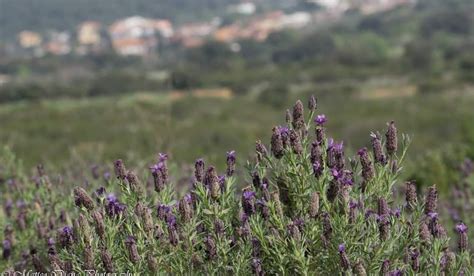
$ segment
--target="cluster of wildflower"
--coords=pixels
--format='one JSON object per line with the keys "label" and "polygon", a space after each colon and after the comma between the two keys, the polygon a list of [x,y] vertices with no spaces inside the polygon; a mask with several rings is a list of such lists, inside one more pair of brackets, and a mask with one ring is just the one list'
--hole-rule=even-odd
{"label": "cluster of wildflower", "polygon": [[[451,185],[451,189],[449,195],[448,200],[443,201],[443,206],[454,223],[454,232],[459,234],[461,238],[458,243],[458,248],[463,248],[467,246],[468,233],[470,235],[471,239],[474,238],[473,231],[467,231],[467,225],[474,225],[474,218],[473,214],[474,210],[474,161],[467,159],[459,166],[459,181]],[[474,243],[470,243],[470,249],[474,250]]]}
{"label": "cluster of wildflower", "polygon": [[[328,118],[324,114],[316,115],[316,101],[313,96],[308,103],[309,114],[305,114],[302,102],[298,100],[292,111],[286,112],[287,125],[273,127],[269,148],[261,141],[256,141],[255,162],[247,162],[249,184],[238,193],[236,171],[237,153],[229,151],[226,157],[226,170],[220,176],[215,166],[209,165],[202,159],[195,160],[194,175],[187,191],[183,194],[175,189],[167,166],[168,155],[159,153],[157,164],[150,166],[149,181],[142,181],[134,171],[127,170],[122,159],[114,163],[116,180],[107,179],[107,186],[88,192],[91,186],[75,187],[71,201],[76,207],[72,209],[60,194],[55,196],[49,180],[47,185],[40,185],[34,196],[14,205],[14,195],[18,197],[20,188],[13,186],[8,187],[4,209],[8,219],[4,230],[3,249],[4,268],[13,271],[32,269],[39,272],[58,270],[73,272],[88,270],[108,272],[133,272],[153,275],[160,274],[199,274],[272,275],[276,274],[329,275],[347,274],[364,275],[413,275],[419,273],[426,275],[474,274],[468,241],[468,225],[459,222],[456,227],[457,248],[449,247],[450,240],[438,214],[438,194],[435,186],[429,187],[424,198],[419,197],[415,183],[405,182],[405,202],[398,206],[393,193],[405,157],[408,139],[405,135],[400,143],[394,121],[389,123],[384,137],[377,133],[370,134],[372,151],[366,148],[358,149],[356,157],[347,159],[344,144],[327,137]],[[57,213],[57,206],[51,203],[56,203],[67,211]],[[42,184],[47,175],[41,166]],[[97,168],[93,168],[93,177],[98,176]],[[117,190],[115,194],[105,192],[110,189]],[[315,126],[314,135],[310,130]]]}

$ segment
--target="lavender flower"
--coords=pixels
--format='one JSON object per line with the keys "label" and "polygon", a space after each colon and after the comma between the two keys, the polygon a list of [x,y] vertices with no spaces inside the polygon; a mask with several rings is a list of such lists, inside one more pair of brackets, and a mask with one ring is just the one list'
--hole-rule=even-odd
{"label": "lavender flower", "polygon": [[109,194],[106,199],[107,201],[107,203],[105,207],[107,214],[110,217],[116,217],[121,215],[126,208],[126,205],[122,204],[113,194]]}
{"label": "lavender flower", "polygon": [[411,181],[407,181],[409,182],[406,182],[406,188],[405,192],[406,204],[408,210],[410,211],[414,210],[415,207],[417,203],[417,195],[415,183]]}
{"label": "lavender flower", "polygon": [[386,134],[386,149],[389,156],[393,155],[397,150],[397,129],[396,129],[394,121],[390,121],[392,122],[388,123],[388,128]]}
{"label": "lavender flower", "polygon": [[390,210],[387,203],[385,199],[381,197],[381,198],[378,199],[378,215],[381,216],[387,216],[389,214],[389,210]]}
{"label": "lavender flower", "polygon": [[380,141],[379,135],[375,134],[376,133],[371,133],[372,141],[372,145],[375,163],[376,162],[383,165],[387,164],[386,163],[386,158],[383,152],[381,140]]}
{"label": "lavender flower", "polygon": [[425,222],[421,222],[421,223],[419,227],[419,235],[421,240],[425,242],[429,242],[431,238],[431,234],[428,226]]}
{"label": "lavender flower", "polygon": [[84,207],[89,210],[95,209],[94,208],[94,202],[92,199],[83,188],[79,187],[75,187],[77,188],[74,188],[74,198],[76,206],[81,207],[83,206]]}
{"label": "lavender flower", "polygon": [[315,119],[314,118],[314,122],[319,126],[323,126],[327,121],[327,119],[325,115],[326,114],[319,114],[321,115],[317,115]]}
{"label": "lavender flower", "polygon": [[175,225],[169,223],[167,229],[168,227],[168,236],[170,244],[174,246],[177,246],[179,239],[178,233],[176,228]]}
{"label": "lavender flower", "polygon": [[195,173],[194,171],[195,178],[197,182],[203,182],[204,177],[204,173],[205,165],[203,159],[197,159],[195,163]]}
{"label": "lavender flower", "polygon": [[260,162],[265,158],[267,157],[268,153],[266,148],[264,144],[259,140],[257,140],[256,143],[256,148],[257,158],[258,162]]}
{"label": "lavender flower", "polygon": [[303,104],[299,99],[294,106],[293,108],[292,117],[292,123],[293,129],[295,129],[297,131],[303,130],[304,126],[305,126],[304,117],[304,109]]}
{"label": "lavender flower", "polygon": [[341,143],[334,143],[333,147],[334,151],[335,166],[338,170],[342,170],[343,169],[345,164],[344,157],[343,142],[339,142]]}
{"label": "lavender flower", "polygon": [[119,159],[114,162],[114,170],[117,178],[123,180],[126,178],[126,171],[125,166],[122,160],[123,159]]}
{"label": "lavender flower", "polygon": [[187,194],[180,200],[179,205],[179,210],[181,218],[184,222],[188,222],[191,220],[192,216],[192,199],[190,194]]}
{"label": "lavender flower", "polygon": [[288,232],[288,236],[296,241],[302,240],[301,239],[301,233],[299,229],[295,223],[293,222],[292,222],[287,226]]}
{"label": "lavender flower", "polygon": [[331,222],[329,214],[325,212],[322,216],[323,220],[322,222],[323,224],[323,234],[325,238],[329,241],[331,237],[333,229],[332,230]]}
{"label": "lavender flower", "polygon": [[441,270],[444,272],[448,272],[454,262],[456,257],[454,253],[452,252],[447,248],[444,251],[440,261],[441,265]]}
{"label": "lavender flower", "polygon": [[384,276],[388,274],[390,267],[390,260],[386,259],[382,262],[380,273],[381,276]]}
{"label": "lavender flower", "polygon": [[427,195],[426,195],[424,212],[428,215],[430,213],[436,213],[437,209],[438,192],[435,186],[430,186],[432,187],[429,187]]}
{"label": "lavender flower", "polygon": [[358,205],[356,201],[350,200],[349,203],[349,220],[348,218],[349,224],[354,224],[356,219],[356,212]]}
{"label": "lavender flower", "polygon": [[243,211],[244,209],[245,214],[249,216],[255,213],[255,192],[251,190],[248,188],[247,188],[243,190],[242,197],[242,202],[241,200]]}
{"label": "lavender flower", "polygon": [[10,257],[12,252],[12,248],[11,241],[7,239],[5,239],[2,244],[3,246],[3,259],[6,260]]}
{"label": "lavender flower", "polygon": [[126,176],[130,189],[133,193],[139,196],[141,193],[141,186],[138,179],[137,175],[132,171],[129,171]]}
{"label": "lavender flower", "polygon": [[290,136],[289,134],[290,140],[290,144],[292,149],[295,154],[301,155],[303,151],[303,147],[302,146],[300,137],[298,133],[294,130],[290,130]]}
{"label": "lavender flower", "polygon": [[323,145],[325,140],[325,131],[323,127],[321,126],[317,127],[316,126],[315,132],[316,136],[316,140],[319,145]]}
{"label": "lavender flower", "polygon": [[235,151],[233,150],[229,152],[227,152],[227,176],[230,177],[234,174],[235,168],[236,159],[235,155]]}
{"label": "lavender flower", "polygon": [[59,241],[59,245],[63,248],[68,248],[73,245],[74,241],[73,233],[73,229],[71,227],[67,226],[64,227],[58,231],[57,240]]}
{"label": "lavender flower", "polygon": [[363,262],[360,260],[358,260],[355,264],[353,268],[354,272],[357,276],[366,276],[367,274],[367,273],[364,266]]}
{"label": "lavender flower", "polygon": [[416,249],[415,249],[410,252],[411,265],[412,269],[416,272],[418,272],[420,268],[420,259],[419,261],[420,252]]}
{"label": "lavender flower", "polygon": [[133,263],[138,263],[140,260],[140,256],[138,252],[138,250],[135,239],[133,236],[128,236],[125,241],[125,243],[129,256],[129,260]]}
{"label": "lavender flower", "polygon": [[255,275],[258,276],[264,276],[265,274],[263,270],[261,260],[257,258],[253,258],[251,263],[252,269]]}
{"label": "lavender flower", "polygon": [[310,213],[310,217],[312,218],[316,218],[318,216],[319,212],[319,206],[320,196],[319,192],[313,192],[311,195]]}
{"label": "lavender flower", "polygon": [[363,188],[365,188],[365,186],[374,176],[374,169],[366,148],[361,148],[358,152],[362,168],[362,176],[364,180]]}
{"label": "lavender flower", "polygon": [[340,244],[338,247],[339,254],[340,258],[340,264],[343,271],[346,271],[350,269],[350,262],[346,252],[346,249],[344,244]]}
{"label": "lavender flower", "polygon": [[273,129],[273,133],[271,139],[271,148],[272,154],[276,157],[274,158],[280,159],[283,157],[284,151],[283,141],[282,138],[281,133],[278,127],[274,127]]}
{"label": "lavender flower", "polygon": [[461,222],[462,223],[457,224],[455,228],[458,233],[458,247],[460,251],[466,251],[468,248],[468,239],[467,232],[468,228],[465,224]]}
{"label": "lavender flower", "polygon": [[225,226],[224,221],[222,221],[222,220],[218,218],[214,220],[214,230],[216,234],[216,236],[224,236],[225,234]]}
{"label": "lavender flower", "polygon": [[378,222],[379,232],[379,236],[381,240],[382,241],[383,241],[387,240],[389,233],[389,221],[386,216],[379,216]]}
{"label": "lavender flower", "polygon": [[92,213],[92,217],[94,222],[96,232],[100,239],[105,239],[105,226],[102,215],[99,211],[96,211]]}
{"label": "lavender flower", "polygon": [[208,259],[212,260],[216,258],[217,256],[217,248],[214,239],[210,236],[208,236],[205,238],[206,252]]}
{"label": "lavender flower", "polygon": [[311,96],[308,102],[308,109],[311,111],[309,112],[314,112],[316,110],[317,106],[317,101],[314,95],[311,95]]}
{"label": "lavender flower", "polygon": [[101,260],[106,273],[113,273],[114,271],[114,266],[112,258],[112,256],[108,251],[107,249],[103,248],[101,251]]}
{"label": "lavender flower", "polygon": [[261,253],[261,244],[259,240],[256,237],[252,237],[251,241],[252,249],[252,256],[255,257],[260,257]]}

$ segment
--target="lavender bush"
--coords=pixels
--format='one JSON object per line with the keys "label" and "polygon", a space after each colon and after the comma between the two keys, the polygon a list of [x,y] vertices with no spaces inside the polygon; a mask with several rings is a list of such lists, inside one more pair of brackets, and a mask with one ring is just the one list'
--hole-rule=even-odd
{"label": "lavender bush", "polygon": [[[193,180],[186,192],[176,189],[171,177],[166,154],[160,154],[146,175],[127,168],[125,162],[118,160],[114,163],[115,178],[106,174],[104,187],[80,185],[69,192],[60,178],[52,180],[41,165],[34,178],[27,178],[12,155],[4,155],[2,166],[3,185],[1,196],[4,208],[1,224],[4,230],[1,268],[8,272],[28,270],[43,272],[58,270],[73,272],[92,270],[99,272],[132,272],[145,274],[320,275],[354,274],[359,275],[472,275],[473,271],[468,236],[470,224],[458,221],[453,239],[456,246],[450,247],[450,239],[438,213],[438,195],[436,187],[432,186],[421,197],[413,182],[399,183],[399,178],[409,141],[407,136],[399,135],[394,122],[389,122],[385,134],[375,133],[370,134],[372,149],[361,148],[355,157],[347,158],[343,142],[327,137],[326,126],[331,119],[322,114],[316,115],[316,99],[310,98],[307,114],[300,100],[286,116],[287,124],[273,127],[271,141],[267,144],[257,140],[254,160],[246,163],[247,177],[239,182],[235,174],[237,154],[233,151],[227,153],[226,170],[221,173],[202,159],[196,160]],[[403,186],[405,197],[397,200],[393,192],[396,186]],[[237,191],[237,183],[248,183],[241,191]],[[97,168],[93,168],[94,178],[99,178]]]}

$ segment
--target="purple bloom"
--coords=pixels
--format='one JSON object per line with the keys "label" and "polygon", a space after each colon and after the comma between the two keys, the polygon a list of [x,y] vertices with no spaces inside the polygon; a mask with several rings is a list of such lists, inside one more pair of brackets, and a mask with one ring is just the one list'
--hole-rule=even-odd
{"label": "purple bloom", "polygon": [[159,153],[158,156],[158,162],[161,163],[167,160],[168,159],[168,155],[164,153]]}
{"label": "purple bloom", "polygon": [[438,217],[438,213],[436,212],[431,212],[427,214],[429,218],[430,217],[432,219],[437,219]]}
{"label": "purple bloom", "polygon": [[462,223],[460,223],[455,226],[456,231],[459,233],[466,233],[468,229],[468,228],[465,224],[461,222]]}
{"label": "purple bloom", "polygon": [[367,148],[364,147],[364,148],[359,149],[357,153],[359,156],[363,156],[367,151]]}
{"label": "purple bloom", "polygon": [[106,207],[106,211],[109,216],[112,217],[119,215],[126,209],[126,206],[118,201],[118,200],[114,194],[108,194],[106,198],[108,203],[107,203]]}
{"label": "purple bloom", "polygon": [[245,200],[249,200],[253,198],[254,197],[256,193],[255,192],[250,190],[247,190],[243,192],[243,196]]}
{"label": "purple bloom", "polygon": [[349,208],[354,209],[358,207],[358,203],[355,201],[354,200],[350,200],[349,204]]}
{"label": "purple bloom", "polygon": [[104,195],[106,191],[105,187],[101,186],[102,187],[99,187],[96,191],[97,196],[102,196]]}
{"label": "purple bloom", "polygon": [[397,208],[391,211],[392,215],[396,217],[397,218],[399,218],[401,214],[401,209],[399,208]]}
{"label": "purple bloom", "polygon": [[321,115],[317,115],[315,119],[314,120],[314,121],[317,125],[322,126],[326,123],[327,120],[325,114],[319,114]]}
{"label": "purple bloom", "polygon": [[345,244],[339,244],[338,249],[339,253],[345,252],[346,246],[345,248]]}
{"label": "purple bloom", "polygon": [[167,214],[166,219],[166,223],[167,223],[169,227],[175,227],[177,226],[176,217],[177,216],[174,216],[171,212]]}
{"label": "purple bloom", "polygon": [[160,163],[155,164],[150,167],[149,167],[152,173],[156,173],[160,172],[161,168],[163,167],[163,163],[162,162],[158,162]]}
{"label": "purple bloom", "polygon": [[365,214],[365,218],[368,219],[373,215],[376,213],[372,210],[370,209],[366,211]]}
{"label": "purple bloom", "polygon": [[51,247],[55,245],[55,240],[52,238],[48,238],[47,243],[48,247]]}
{"label": "purple bloom", "polygon": [[403,274],[403,273],[400,269],[396,269],[396,270],[389,272],[389,276],[402,276]]}
{"label": "purple bloom", "polygon": [[162,219],[162,220],[166,218],[167,216],[167,214],[171,212],[171,208],[168,206],[163,204],[159,204],[157,208],[158,218]]}
{"label": "purple bloom", "polygon": [[343,175],[336,169],[332,169],[331,172],[332,176],[337,180]]}
{"label": "purple bloom", "polygon": [[106,197],[107,201],[112,202],[118,201],[117,200],[116,196],[112,193],[109,193]]}

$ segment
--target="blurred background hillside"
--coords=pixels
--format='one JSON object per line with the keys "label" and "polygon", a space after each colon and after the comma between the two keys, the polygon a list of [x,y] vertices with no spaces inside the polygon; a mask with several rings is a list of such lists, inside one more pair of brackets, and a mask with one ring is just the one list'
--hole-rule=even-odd
{"label": "blurred background hillside", "polygon": [[[133,160],[152,160],[158,151],[168,152],[176,163],[192,163],[196,157],[204,157],[213,162],[224,160],[226,150],[236,149],[241,162],[250,157],[256,139],[268,140],[271,128],[284,121],[284,110],[298,98],[305,99],[314,93],[320,101],[319,112],[327,114],[331,135],[338,140],[343,139],[352,152],[368,144],[370,131],[384,130],[386,121],[395,119],[401,131],[413,136],[408,176],[424,182],[447,184],[454,180],[458,164],[466,157],[474,158],[474,0],[216,0],[40,0],[0,0],[0,145],[8,145],[29,167],[43,161],[58,168],[79,158],[85,162],[105,162],[121,157]],[[423,174],[424,168],[430,168],[430,173]]]}

